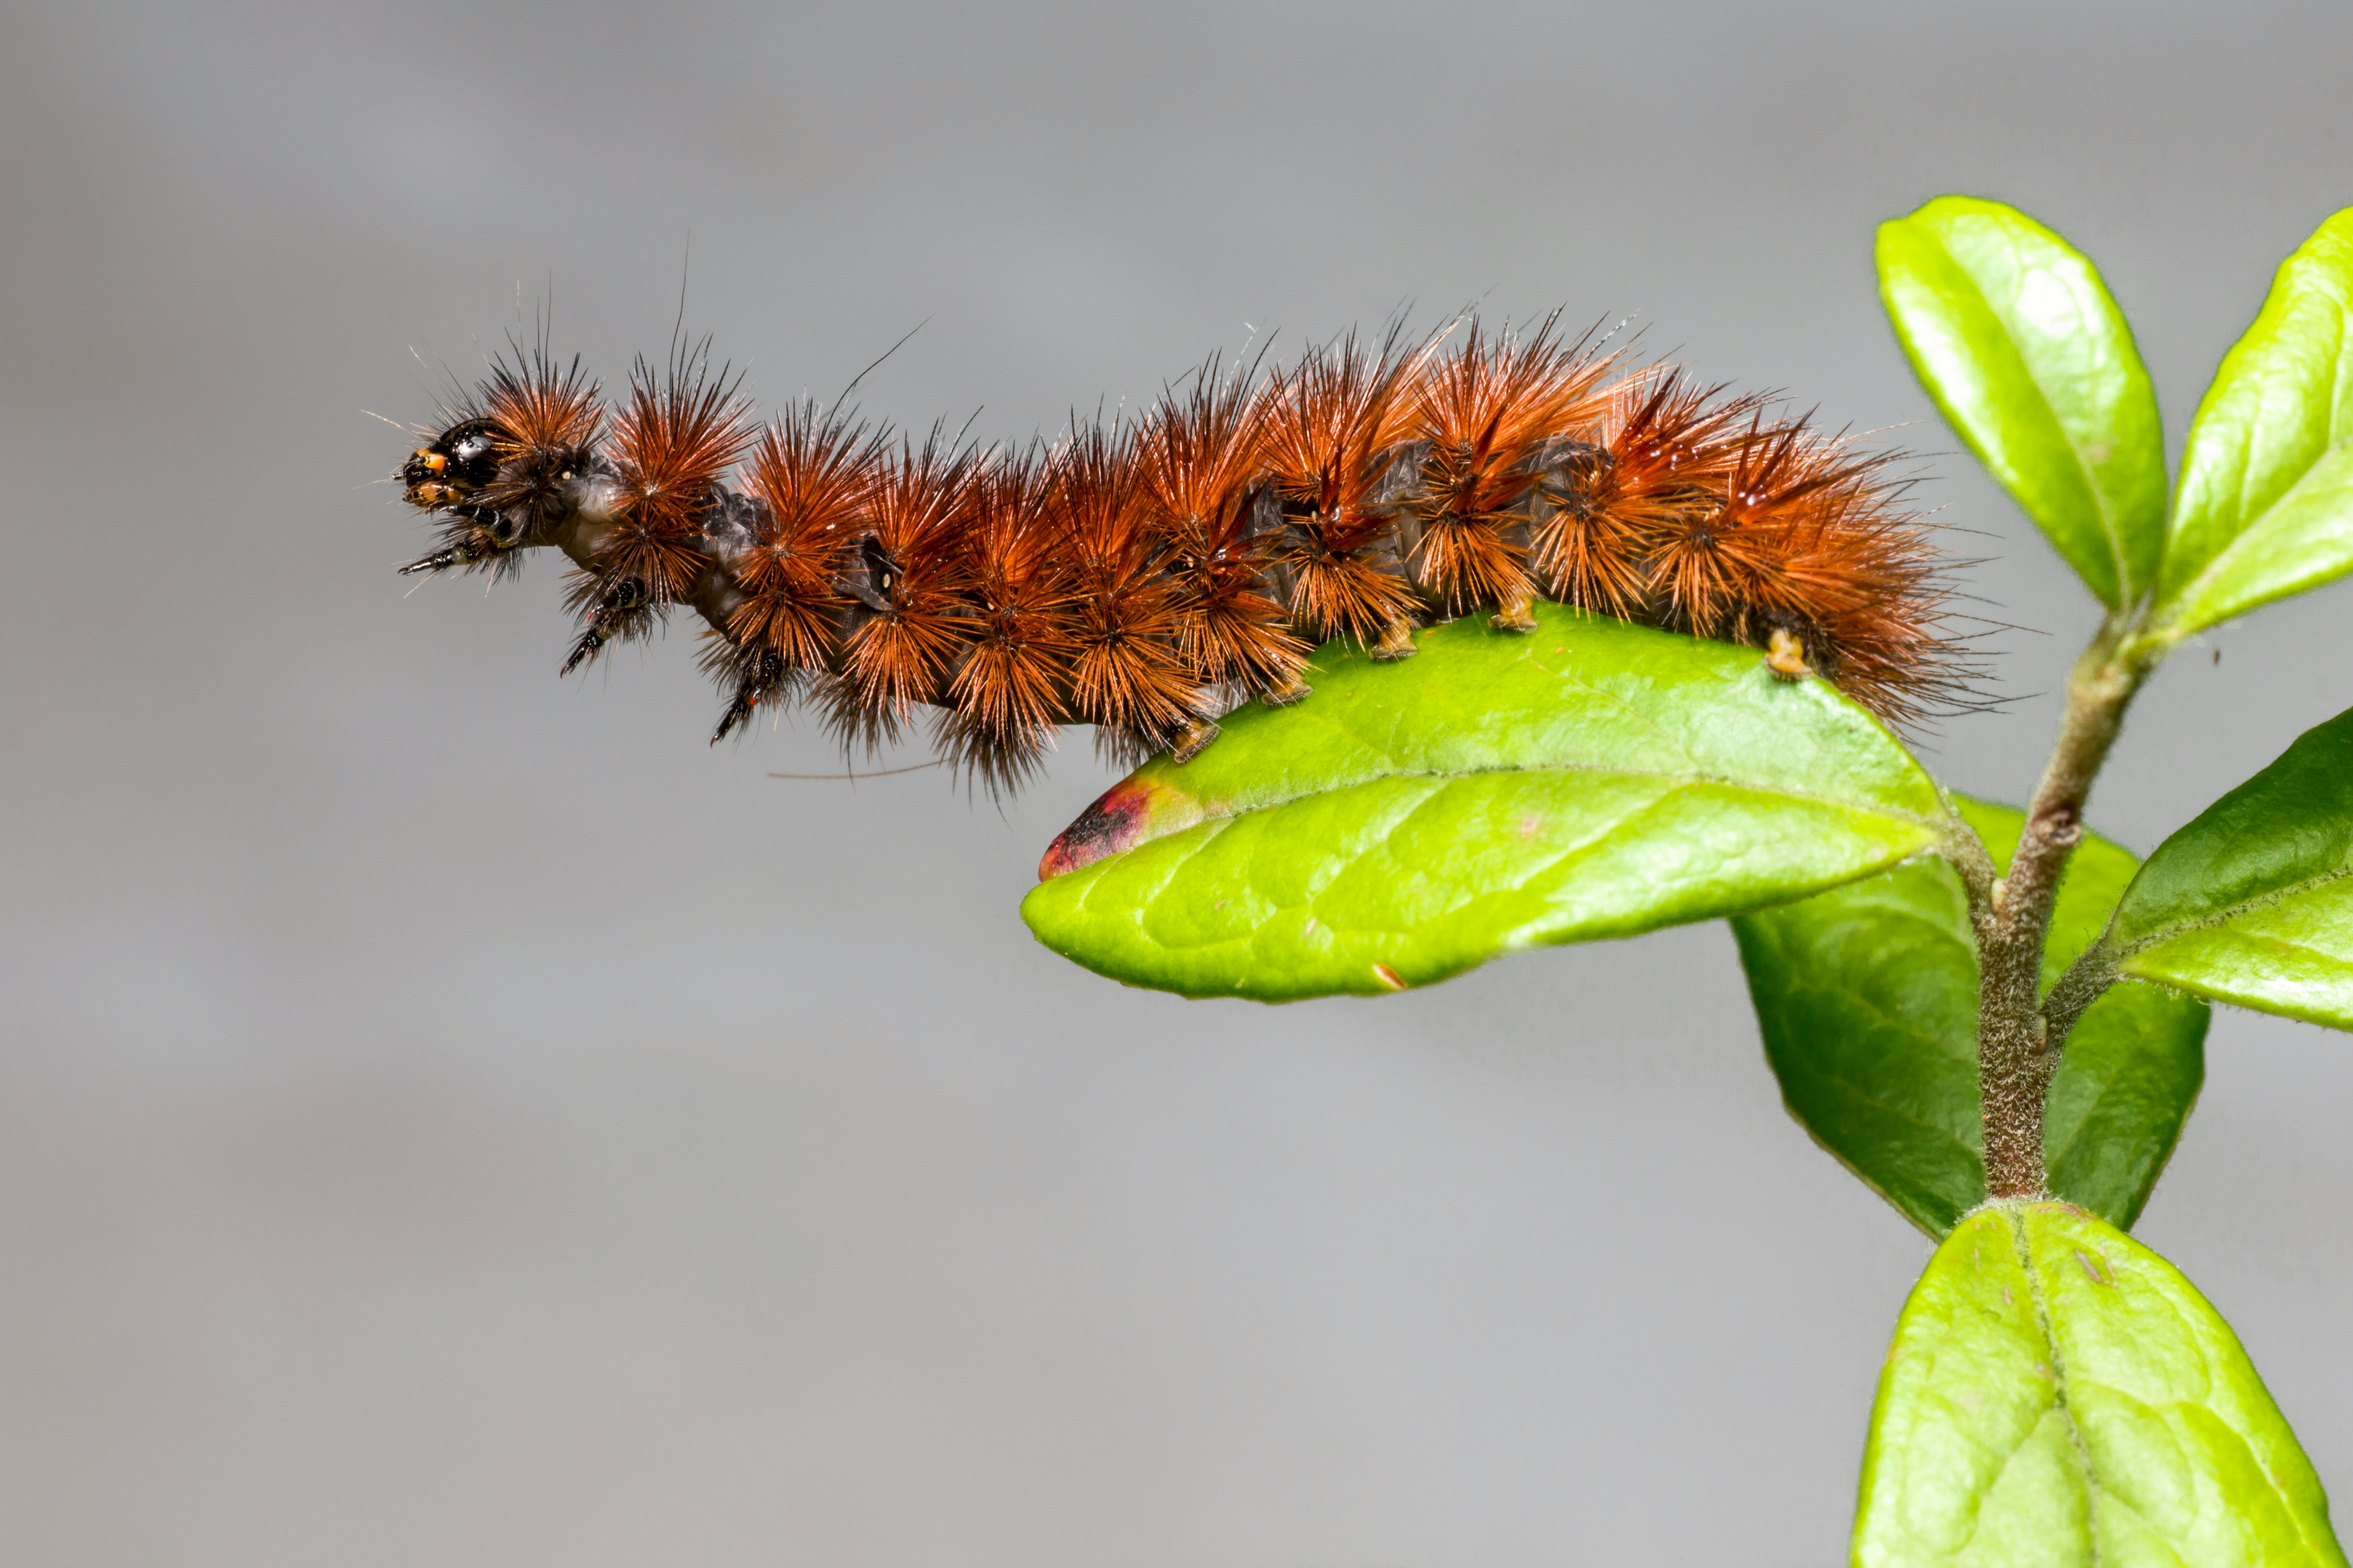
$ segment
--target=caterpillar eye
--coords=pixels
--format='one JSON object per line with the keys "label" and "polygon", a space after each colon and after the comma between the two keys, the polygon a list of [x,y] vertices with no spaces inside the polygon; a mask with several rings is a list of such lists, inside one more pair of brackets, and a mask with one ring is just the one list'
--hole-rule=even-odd
{"label": "caterpillar eye", "polygon": [[485,420],[470,420],[451,427],[413,453],[399,472],[408,503],[428,510],[444,510],[457,505],[489,484],[497,476],[498,461],[494,427]]}

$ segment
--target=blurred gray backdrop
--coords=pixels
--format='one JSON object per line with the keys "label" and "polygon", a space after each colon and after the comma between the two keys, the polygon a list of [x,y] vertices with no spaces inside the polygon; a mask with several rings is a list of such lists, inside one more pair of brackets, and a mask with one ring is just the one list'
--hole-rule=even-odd
{"label": "blurred gray backdrop", "polygon": [[[393,576],[426,536],[380,479],[433,405],[429,366],[463,374],[552,296],[557,341],[616,379],[685,311],[768,399],[833,391],[920,322],[864,389],[872,413],[1020,437],[1275,330],[1292,345],[1398,307],[1642,314],[1652,346],[1943,454],[1932,491],[1997,618],[2006,713],[1951,722],[1931,762],[1959,787],[2014,798],[2029,784],[2091,602],[1936,424],[1879,316],[1869,264],[1872,225],[1947,189],[2014,200],[2090,250],[2137,322],[2174,437],[2283,256],[2353,193],[2353,10],[2334,5],[32,5],[0,23],[0,440],[5,454],[5,1042],[0,1044],[0,1559],[41,1564],[1820,1564],[1839,1561],[1884,1338],[1928,1245],[1784,1118],[1721,926],[1512,959],[1422,994],[1271,1009],[1124,991],[1036,947],[1014,913],[1044,842],[1107,782],[1081,738],[1018,804],[972,806],[934,773],[847,784],[769,780],[836,760],[810,725],[706,749],[714,704],[682,632],[565,683],[553,563],[497,591]],[[2203,1103],[2140,1228],[2232,1316],[2341,1505],[2353,1498],[2353,1043],[2314,1029],[2220,1015]],[[2095,802],[2097,824],[2142,850],[2353,697],[2353,589],[2337,587],[2221,631],[2154,684]]]}

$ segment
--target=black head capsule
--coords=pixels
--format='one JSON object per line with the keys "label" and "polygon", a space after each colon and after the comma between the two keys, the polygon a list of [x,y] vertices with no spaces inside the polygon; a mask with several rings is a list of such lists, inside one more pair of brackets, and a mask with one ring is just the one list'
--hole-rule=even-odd
{"label": "black head capsule", "polygon": [[397,475],[406,487],[406,500],[427,511],[458,506],[495,479],[499,466],[495,426],[488,420],[473,419],[453,426],[411,455]]}

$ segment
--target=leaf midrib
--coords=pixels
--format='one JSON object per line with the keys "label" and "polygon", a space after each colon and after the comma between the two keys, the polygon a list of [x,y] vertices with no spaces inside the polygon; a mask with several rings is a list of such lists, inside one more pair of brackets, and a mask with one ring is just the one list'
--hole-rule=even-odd
{"label": "leaf midrib", "polygon": [[2068,1372],[2052,1331],[2049,1306],[2027,1233],[2025,1210],[2012,1207],[2006,1212],[2018,1262],[2024,1276],[2038,1337],[2052,1375],[2053,1406],[2061,1415],[2085,1489],[2085,1532],[2095,1568],[2099,1558],[2096,1504],[2103,1489],[2069,1400]]}
{"label": "leaf midrib", "polygon": [[[1858,811],[1866,809],[1843,802],[1747,785],[1718,778],[1646,773],[1575,766],[1476,769],[1450,773],[1428,772],[1390,773],[1338,789],[1295,796],[1271,805],[1206,818],[1169,835],[1137,845],[1098,864],[1111,867],[1151,844],[1163,843],[1190,833],[1199,833],[1201,837],[1171,860],[1149,893],[1124,892],[1123,900],[1134,905],[1134,922],[1140,930],[1151,908],[1188,862],[1231,825],[1261,812],[1280,810],[1307,799],[1374,786],[1401,778],[1438,780],[1441,787],[1455,781],[1487,775],[1556,772],[1607,773],[1624,778],[1668,780],[1670,785],[1656,795],[1543,860],[1529,871],[1528,877],[1550,870],[1591,849],[1641,816],[1654,812],[1683,791],[1704,786],[1741,788],[1776,798]],[[1256,929],[1233,935],[1194,943],[1172,944],[1155,937],[1146,939],[1164,951],[1196,954],[1247,945],[1257,941],[1262,931]],[[1375,843],[1384,842],[1417,813],[1438,797],[1434,793],[1413,804],[1411,809],[1386,830]],[[1883,815],[1934,830],[1934,824],[1892,809],[1884,810]],[[1368,934],[1384,930],[1409,932],[1413,928],[1329,927],[1325,929]],[[1318,889],[1301,903],[1276,906],[1282,909],[1300,908],[1314,913]],[[1102,882],[1100,877],[1081,893],[1081,908]],[[1362,855],[1354,855],[1335,863],[1339,870],[1354,864]],[[1906,859],[1929,852],[1926,845]],[[1513,889],[1525,886],[1525,877]]]}
{"label": "leaf midrib", "polygon": [[2075,470],[2090,498],[2115,577],[2116,603],[2130,605],[2145,585],[2134,583],[2122,536],[2106,496],[2028,357],[2019,350],[2008,322],[1940,236],[1936,242],[1956,270],[1966,281],[1981,306],[2000,328],[2041,406],[2073,463]]}
{"label": "leaf midrib", "polygon": [[[2009,1231],[2014,1258],[2025,1281],[2038,1344],[2050,1369],[2052,1405],[2062,1415],[2085,1491],[2084,1525],[2092,1568],[2101,1563],[2101,1539],[2096,1514],[2102,1498],[2148,1525],[2161,1541],[2168,1538],[2142,1510],[2103,1484],[2073,1411],[2070,1372],[2056,1342],[2049,1304],[2028,1232],[2029,1206],[2002,1204],[1985,1205],[1998,1208]],[[2271,1498],[2294,1530],[2300,1561],[2315,1564],[2342,1557],[2324,1558],[2310,1530],[2305,1511],[2293,1505],[2291,1489],[2271,1463],[2257,1454],[2246,1433],[2210,1404],[2175,1398],[2166,1401],[2167,1407],[2204,1409],[2231,1437],[2266,1485]],[[1972,1496],[1973,1513],[1963,1552],[1977,1539],[1986,1504],[2040,1424],[2039,1419],[2004,1457],[2000,1471]],[[2115,1258],[2101,1251],[2100,1259],[2120,1289],[2122,1278]],[[2179,1314],[2179,1307],[2167,1300],[2166,1307]]]}
{"label": "leaf midrib", "polygon": [[[1878,816],[1920,826],[1934,836],[1944,825],[1936,818],[1882,802],[1809,793],[1793,788],[1760,784],[1725,774],[1606,766],[1594,763],[1565,762],[1516,766],[1470,767],[1455,770],[1398,768],[1327,789],[1310,789],[1235,809],[1204,809],[1201,816],[1172,833],[1141,840],[1119,853],[1124,856],[1179,834],[1291,806],[1303,801],[1339,795],[1397,779],[1435,779],[1442,783],[1490,775],[1551,773],[1584,774],[1666,782],[1673,790],[1707,784],[1726,787],[1762,796]],[[1105,857],[1106,864],[1119,857]]]}
{"label": "leaf midrib", "polygon": [[[2192,578],[2165,598],[2172,605],[2187,602],[2224,560],[2335,451],[2353,442],[2353,431],[2326,443],[2312,463],[2257,516],[2247,517],[2253,435],[2248,435],[2236,457],[2231,485],[2232,513],[2239,520],[2229,537]],[[2347,430],[2346,407],[2337,398],[2344,383],[2347,319],[2353,314],[2353,298],[2337,287],[2326,264],[2300,268],[2288,291],[2306,287],[2325,297],[2337,309],[2336,339],[2327,354],[2330,392],[2329,428],[2333,433]],[[2219,395],[2222,376],[2233,369],[2241,350],[2268,321],[2275,342],[2280,321],[2291,312],[2284,296],[2276,317],[2272,309],[2274,300],[2268,297],[2246,335],[2226,355],[2208,398]],[[2203,399],[2192,422],[2184,464],[2185,478],[2210,409]],[[2179,506],[2187,488],[2178,488],[2165,535],[2168,551],[2180,531]],[[2304,258],[2301,249],[2281,267],[2283,277]],[[2254,422],[2250,418],[2244,425],[2250,432]]]}
{"label": "leaf midrib", "polygon": [[[2114,949],[2114,959],[2120,966],[2153,948],[2198,931],[2211,930],[2352,876],[2353,865],[2343,865],[2330,871],[2243,901],[2208,917],[2184,921]],[[2299,945],[2285,938],[2281,940],[2284,945]],[[2339,963],[2342,958],[2322,954]]]}
{"label": "leaf midrib", "polygon": [[2175,608],[2194,603],[2198,596],[2261,529],[2265,521],[2295,500],[2315,473],[2337,454],[2353,448],[2353,436],[2348,436],[2325,447],[2286,489],[2279,492],[2271,504],[2251,518],[2243,516],[2246,462],[2242,459],[2237,489],[2242,521],[2230,538],[2189,580],[2166,597],[2168,605]]}

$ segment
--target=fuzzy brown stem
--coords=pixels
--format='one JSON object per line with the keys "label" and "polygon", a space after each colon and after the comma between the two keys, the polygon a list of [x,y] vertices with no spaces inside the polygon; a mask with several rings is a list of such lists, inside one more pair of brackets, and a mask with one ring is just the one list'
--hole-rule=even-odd
{"label": "fuzzy brown stem", "polygon": [[2062,1047],[2081,1016],[2116,980],[2118,969],[2116,952],[2103,941],[2085,951],[2052,987],[2042,1005],[2049,1036]]}
{"label": "fuzzy brown stem", "polygon": [[1973,932],[1981,942],[1989,929],[1998,873],[1986,846],[1962,819],[1947,794],[1944,799],[1949,825],[1939,852],[1958,875],[1965,889]]}
{"label": "fuzzy brown stem", "polygon": [[2120,657],[2120,629],[2112,624],[2093,642],[2071,675],[2060,735],[2031,801],[2008,876],[1993,884],[1991,898],[1977,920],[1980,968],[1978,1048],[1985,1163],[1989,1196],[1998,1199],[2045,1196],[2046,1178],[2042,1130],[2046,1093],[2069,1027],[2089,998],[2052,1017],[2038,997],[2041,967],[2060,877],[2083,832],[2083,811],[2093,782],[2121,727],[2124,713],[2147,668],[2141,661]]}

